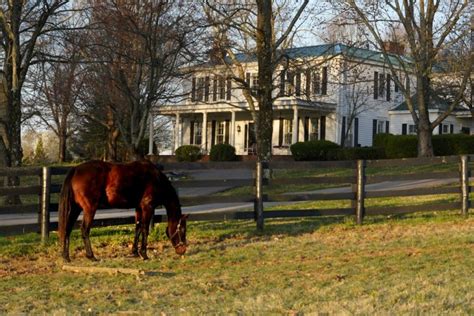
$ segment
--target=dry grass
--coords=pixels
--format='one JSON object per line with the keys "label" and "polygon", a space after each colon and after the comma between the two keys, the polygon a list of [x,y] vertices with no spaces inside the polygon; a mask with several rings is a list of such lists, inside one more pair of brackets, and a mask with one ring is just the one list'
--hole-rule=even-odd
{"label": "dry grass", "polygon": [[264,233],[257,232],[253,221],[243,221],[190,223],[189,229],[190,249],[184,258],[176,257],[162,233],[162,226],[151,237],[151,260],[145,262],[129,257],[131,234],[131,227],[126,226],[93,230],[93,245],[101,262],[92,263],[84,259],[82,243],[76,231],[73,246],[73,265],[132,268],[163,272],[154,276],[78,274],[60,270],[62,262],[56,258],[57,246],[54,241],[50,245],[40,246],[35,235],[0,238],[0,293],[0,314],[40,313],[138,313],[195,314],[199,313],[290,314],[304,313],[369,314],[431,313],[474,314],[474,282],[472,276],[474,265],[474,217],[464,218],[453,212],[440,214],[411,215],[398,218],[368,218],[364,226],[355,226],[351,218],[335,217],[267,221]]}

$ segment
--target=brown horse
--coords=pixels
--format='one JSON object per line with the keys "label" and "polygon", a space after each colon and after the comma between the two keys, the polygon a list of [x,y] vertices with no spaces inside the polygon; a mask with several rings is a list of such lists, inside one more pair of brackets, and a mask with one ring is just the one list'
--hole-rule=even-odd
{"label": "brown horse", "polygon": [[[147,259],[147,240],[151,218],[154,214],[153,210],[159,205],[165,205],[168,221],[166,232],[177,254],[182,255],[186,250],[186,215],[182,215],[181,208],[177,194],[167,177],[154,165],[148,161],[140,161],[127,164],[116,164],[100,161],[90,161],[72,168],[67,175],[61,191],[59,210],[59,235],[62,246],[62,255],[65,261],[70,261],[69,252],[69,240],[72,229],[82,209],[83,219],[81,228],[87,259],[96,260],[93,253],[89,237],[90,231],[96,210],[100,208],[135,208],[135,235],[131,254]],[[138,250],[138,242],[140,234],[142,238],[140,252]]]}

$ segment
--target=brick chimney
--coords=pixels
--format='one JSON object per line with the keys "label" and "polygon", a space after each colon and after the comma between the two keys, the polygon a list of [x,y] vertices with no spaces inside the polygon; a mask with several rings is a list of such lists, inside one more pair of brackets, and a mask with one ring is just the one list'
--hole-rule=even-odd
{"label": "brick chimney", "polygon": [[395,54],[398,55],[403,55],[405,52],[405,47],[402,43],[394,41],[386,41],[382,44],[384,45],[384,49],[389,53]]}

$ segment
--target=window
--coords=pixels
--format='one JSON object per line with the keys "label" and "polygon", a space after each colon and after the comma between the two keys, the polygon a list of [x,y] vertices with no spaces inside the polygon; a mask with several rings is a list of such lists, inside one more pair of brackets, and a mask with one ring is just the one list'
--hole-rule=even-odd
{"label": "window", "polygon": [[385,132],[385,128],[386,124],[385,121],[383,121],[379,120],[378,122],[377,120],[377,134],[383,133]]}
{"label": "window", "polygon": [[383,98],[385,94],[385,74],[381,73],[383,74],[379,74],[379,82],[378,95]]}
{"label": "window", "polygon": [[310,138],[310,140],[318,140],[319,128],[318,119],[316,118],[311,118]]}
{"label": "window", "polygon": [[313,94],[315,95],[319,95],[321,92],[320,78],[320,74],[319,70],[317,70],[313,72],[312,82],[313,88]]}
{"label": "window", "polygon": [[411,135],[417,134],[417,126],[413,124],[409,124],[408,127],[408,134]]}
{"label": "window", "polygon": [[216,76],[214,76],[213,81],[213,91],[212,96],[213,94],[213,101],[217,101],[218,93],[218,77]]}
{"label": "window", "polygon": [[218,82],[219,100],[224,100],[225,98],[225,81],[223,76],[219,76]]}
{"label": "window", "polygon": [[391,100],[391,78],[390,74],[387,74],[386,79],[386,100],[389,101]]}
{"label": "window", "polygon": [[196,97],[197,101],[203,101],[204,99],[204,78],[198,78],[197,83],[197,95]]}
{"label": "window", "polygon": [[222,144],[224,143],[225,135],[225,122],[223,121],[220,122],[219,121],[216,129],[216,144]]}
{"label": "window", "polygon": [[292,124],[292,120],[288,119],[284,119],[283,122],[283,145],[291,145],[292,143],[292,132],[293,128]]}
{"label": "window", "polygon": [[192,79],[191,96],[191,101],[194,102],[196,101],[196,79],[194,76]]}
{"label": "window", "polygon": [[252,90],[255,95],[257,95],[258,91],[258,74],[256,73],[252,75]]}
{"label": "window", "polygon": [[191,144],[200,145],[202,144],[202,122],[196,121],[192,121],[191,124]]}
{"label": "window", "polygon": [[449,132],[449,125],[444,125],[443,123],[443,128],[442,126],[443,130],[442,133],[444,134],[448,134]]}
{"label": "window", "polygon": [[295,94],[296,96],[300,96],[301,94],[301,72],[299,71],[296,72],[295,89]]}
{"label": "window", "polygon": [[321,94],[323,95],[327,95],[328,77],[328,71],[327,67],[323,67],[322,70],[321,88]]}
{"label": "window", "polygon": [[279,96],[284,96],[285,94],[285,85],[286,71],[284,70],[283,69],[280,73],[280,81]]}
{"label": "window", "polygon": [[287,73],[287,95],[293,95],[294,91],[294,78],[295,76],[293,72],[289,71]]}

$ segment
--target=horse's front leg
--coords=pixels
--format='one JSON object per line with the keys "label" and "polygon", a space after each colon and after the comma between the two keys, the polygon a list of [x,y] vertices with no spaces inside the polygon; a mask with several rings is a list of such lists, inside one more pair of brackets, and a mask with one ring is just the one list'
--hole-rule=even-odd
{"label": "horse's front leg", "polygon": [[153,212],[153,208],[150,206],[143,207],[142,205],[142,213],[141,232],[142,236],[140,254],[144,261],[148,259],[147,252],[147,241],[149,232],[149,228],[151,219]]}
{"label": "horse's front leg", "polygon": [[141,208],[137,208],[135,212],[135,232],[133,244],[132,249],[132,255],[136,257],[140,256],[139,255],[138,250],[138,245],[139,237],[141,232],[142,212]]}

